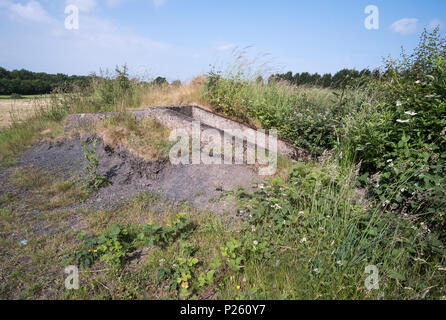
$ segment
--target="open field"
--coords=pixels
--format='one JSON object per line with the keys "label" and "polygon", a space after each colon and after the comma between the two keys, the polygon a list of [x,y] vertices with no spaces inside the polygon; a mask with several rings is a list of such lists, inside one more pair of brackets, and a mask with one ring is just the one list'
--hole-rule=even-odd
{"label": "open field", "polygon": [[11,99],[6,96],[2,96],[4,97],[0,97],[0,127],[6,127],[12,123],[13,119],[17,121],[22,121],[27,118],[33,115],[37,109],[41,107],[43,103],[47,102],[46,96],[24,96],[23,99]]}

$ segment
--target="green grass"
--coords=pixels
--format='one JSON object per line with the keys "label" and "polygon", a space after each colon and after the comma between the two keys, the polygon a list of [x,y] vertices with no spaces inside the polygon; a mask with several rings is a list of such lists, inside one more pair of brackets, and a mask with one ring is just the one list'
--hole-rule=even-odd
{"label": "green grass", "polygon": [[[381,204],[368,202],[356,194],[354,168],[341,167],[335,162],[328,161],[324,164],[312,163],[295,165],[286,179],[276,178],[252,195],[240,189],[231,195],[239,201],[244,218],[237,219],[198,210],[183,204],[167,203],[157,194],[144,192],[113,209],[68,211],[63,214],[49,212],[39,217],[59,230],[51,237],[31,233],[36,221],[25,218],[16,202],[12,198],[1,210],[1,229],[9,233],[25,229],[28,245],[21,249],[18,240],[3,240],[3,256],[11,259],[2,261],[2,269],[10,271],[2,288],[2,297],[84,299],[352,299],[398,299],[415,297],[437,299],[445,296],[444,258],[429,251],[429,241],[416,235],[424,230],[418,223],[397,220],[381,209]],[[95,249],[79,242],[79,231],[83,230],[86,237],[106,235],[118,225],[129,230],[140,230],[141,226],[150,223],[165,227],[175,214],[185,211],[187,220],[194,228],[165,245],[147,246],[134,237],[131,246],[120,263],[99,259],[89,268],[82,269],[80,291],[66,291],[59,275],[67,261],[67,257],[77,250]],[[376,265],[379,271],[380,289],[368,291],[364,284],[368,274],[364,272],[367,265]],[[196,263],[185,268],[191,278],[177,282],[175,264],[181,263],[182,259],[196,259]],[[80,228],[66,232],[64,221],[73,216],[80,216],[84,222]],[[17,186],[31,190],[43,188],[17,175],[14,180]],[[53,184],[58,192],[68,192],[70,184],[65,181]],[[212,280],[201,284],[200,279],[211,272]],[[52,283],[51,290],[44,290],[40,283]],[[23,261],[13,268],[9,261]],[[161,214],[153,208],[163,208]],[[31,202],[33,208],[39,202]]]}
{"label": "green grass", "polygon": [[8,182],[20,190],[20,192],[27,193],[28,195],[24,202],[36,209],[43,210],[50,210],[67,207],[73,204],[83,202],[89,195],[89,191],[84,188],[80,180],[65,180],[58,177],[58,173],[54,172],[50,175],[46,172],[34,166],[26,166],[15,169],[12,173]]}
{"label": "green grass", "polygon": [[[50,94],[45,94],[43,95],[22,95],[20,96],[24,99],[41,99],[50,97]],[[0,95],[0,99],[12,99],[10,95]]]}

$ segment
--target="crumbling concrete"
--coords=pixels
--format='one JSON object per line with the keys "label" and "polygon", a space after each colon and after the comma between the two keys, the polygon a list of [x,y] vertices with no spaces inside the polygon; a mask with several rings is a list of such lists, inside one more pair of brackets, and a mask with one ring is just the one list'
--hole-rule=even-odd
{"label": "crumbling concrete", "polygon": [[[153,119],[172,129],[184,129],[188,134],[192,134],[193,127],[192,125],[194,121],[199,121],[201,125],[201,130],[214,129],[220,132],[223,140],[225,132],[245,142],[245,148],[255,148],[257,146],[264,149],[269,150],[268,139],[256,139],[256,130],[238,122],[220,116],[196,106],[166,106],[164,107],[149,107],[142,110],[130,111],[138,120],[147,119]],[[98,122],[105,120],[106,118],[116,113],[102,113],[100,114],[75,114],[68,117],[65,128],[66,131],[91,126]],[[296,159],[305,158],[306,154],[304,150],[293,147],[291,144],[278,138],[277,143],[277,153],[290,158]]]}

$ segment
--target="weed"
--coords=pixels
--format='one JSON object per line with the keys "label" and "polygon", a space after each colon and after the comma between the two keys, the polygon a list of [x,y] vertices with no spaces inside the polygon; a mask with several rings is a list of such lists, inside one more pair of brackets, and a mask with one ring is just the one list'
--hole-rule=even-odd
{"label": "weed", "polygon": [[84,150],[85,148],[84,155],[85,159],[87,160],[87,164],[85,168],[87,175],[85,182],[85,188],[95,191],[110,184],[106,176],[99,174],[98,170],[99,164],[99,158],[96,153],[96,148],[98,140],[94,138],[92,142],[87,139],[83,144]]}

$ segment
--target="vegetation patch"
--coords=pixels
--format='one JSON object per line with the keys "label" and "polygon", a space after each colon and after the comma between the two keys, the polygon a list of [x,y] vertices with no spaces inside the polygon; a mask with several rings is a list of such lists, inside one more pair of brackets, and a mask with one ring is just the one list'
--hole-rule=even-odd
{"label": "vegetation patch", "polygon": [[167,157],[172,144],[169,140],[170,130],[158,122],[150,119],[136,120],[134,115],[127,113],[122,113],[109,118],[99,125],[97,129],[98,135],[103,139],[105,143],[115,148],[122,146],[126,148],[136,156],[143,158],[147,162],[155,160],[160,158]]}
{"label": "vegetation patch", "polygon": [[24,200],[35,208],[43,210],[51,210],[59,208],[63,208],[83,201],[87,199],[89,195],[89,191],[85,189],[80,181],[74,178],[67,180],[63,178],[62,174],[49,174],[41,169],[31,165],[17,168],[13,171],[10,177],[10,183],[18,189],[20,193],[24,195]]}

